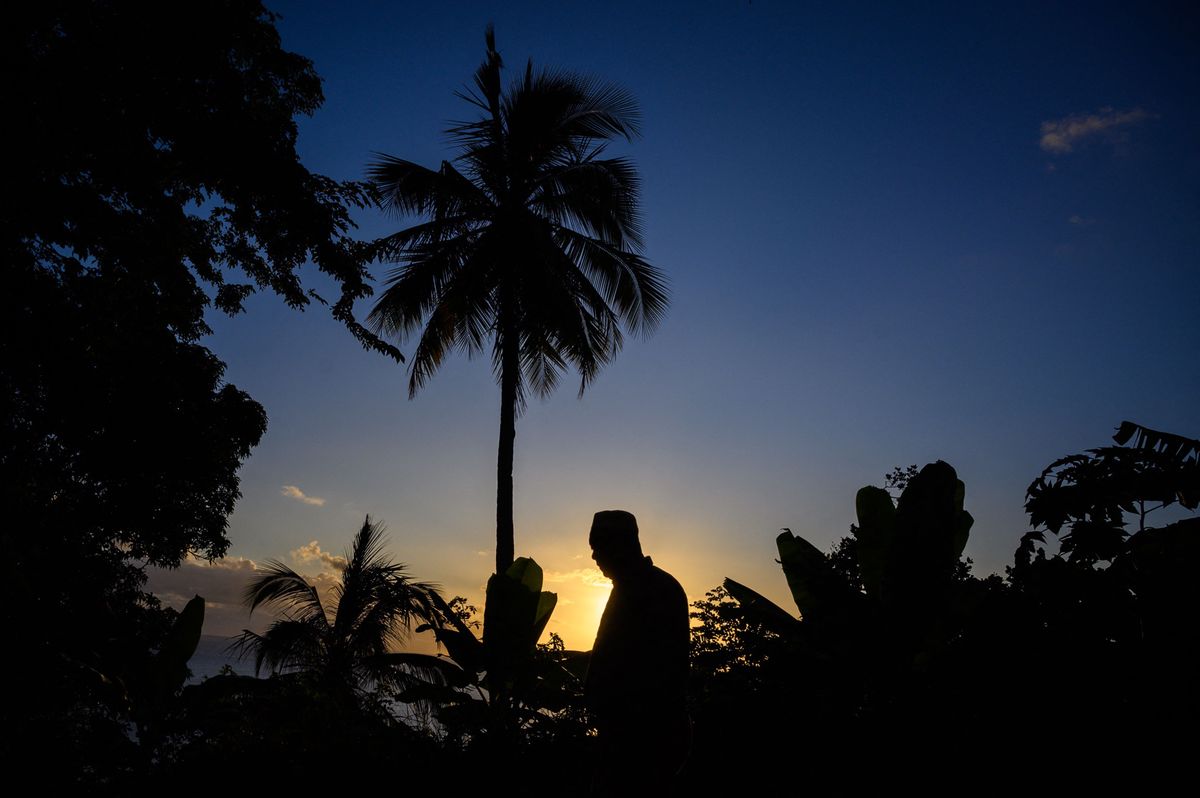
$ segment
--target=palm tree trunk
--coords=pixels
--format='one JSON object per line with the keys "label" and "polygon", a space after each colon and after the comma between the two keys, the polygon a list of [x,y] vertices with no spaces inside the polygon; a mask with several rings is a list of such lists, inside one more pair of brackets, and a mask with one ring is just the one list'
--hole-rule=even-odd
{"label": "palm tree trunk", "polygon": [[501,411],[497,469],[497,521],[496,574],[503,574],[513,562],[515,554],[513,510],[513,471],[517,390],[520,368],[517,336],[506,334],[502,342],[501,395]]}

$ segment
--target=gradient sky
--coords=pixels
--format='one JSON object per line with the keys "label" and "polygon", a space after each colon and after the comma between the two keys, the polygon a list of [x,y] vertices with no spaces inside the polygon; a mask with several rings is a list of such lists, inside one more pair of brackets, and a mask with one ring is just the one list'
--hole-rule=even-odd
{"label": "gradient sky", "polygon": [[[663,327],[648,341],[632,339],[580,401],[569,378],[550,401],[532,404],[518,423],[516,445],[516,550],[543,565],[561,602],[552,625],[571,647],[589,648],[606,591],[594,583],[585,535],[594,510],[620,507],[638,515],[645,549],[697,599],[730,575],[792,609],[772,540],[785,525],[823,548],[849,532],[855,491],[898,465],[944,459],[959,470],[976,523],[967,549],[978,573],[1002,572],[1026,527],[1024,488],[1054,458],[1104,444],[1121,420],[1200,437],[1200,325],[1195,308],[1200,291],[1200,26],[1189,6],[965,4],[803,4],[791,2],[273,3],[285,47],[312,59],[325,82],[326,105],[300,126],[299,151],[310,170],[357,180],[376,151],[434,166],[451,155],[441,131],[472,110],[455,96],[484,55],[484,25],[495,22],[498,46],[514,78],[528,59],[618,82],[637,96],[644,115],[643,137],[621,148],[642,171],[648,257],[670,276],[673,303]],[[190,565],[151,583],[169,597],[198,589],[215,602],[206,632],[228,634],[246,621],[230,607],[253,562],[275,556],[316,575],[324,552],[342,553],[367,512],[389,524],[392,553],[418,576],[479,600],[493,560],[499,394],[488,361],[453,357],[414,401],[407,400],[405,369],[365,351],[318,307],[301,314],[262,294],[236,319],[213,315],[209,346],[228,363],[227,378],[266,406],[271,426],[242,472],[243,498],[230,522],[231,556],[214,569]],[[395,231],[404,221],[372,212],[358,214],[363,239]]]}

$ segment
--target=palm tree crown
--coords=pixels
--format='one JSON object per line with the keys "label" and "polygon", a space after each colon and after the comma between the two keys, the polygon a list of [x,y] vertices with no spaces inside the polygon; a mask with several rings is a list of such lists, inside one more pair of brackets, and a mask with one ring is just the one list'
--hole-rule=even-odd
{"label": "palm tree crown", "polygon": [[474,75],[474,86],[459,95],[480,112],[479,119],[455,124],[447,131],[459,154],[435,171],[385,154],[369,166],[369,175],[386,209],[424,220],[377,242],[379,256],[398,263],[368,319],[374,331],[403,339],[420,331],[411,361],[410,396],[426,383],[452,349],[476,355],[488,348],[501,390],[501,429],[498,461],[497,574],[513,561],[511,472],[515,421],[530,391],[542,398],[550,394],[568,366],[581,374],[580,393],[622,346],[622,328],[648,335],[662,319],[668,300],[664,275],[643,258],[636,169],[625,157],[603,157],[607,141],[637,135],[638,109],[630,93],[565,71],[534,71],[532,63],[506,93],[501,90],[502,62],[489,26],[486,58]]}
{"label": "palm tree crown", "polygon": [[275,608],[284,614],[261,635],[245,629],[233,645],[242,655],[254,654],[256,675],[265,668],[273,672],[304,672],[330,689],[361,696],[375,686],[391,684],[398,676],[385,656],[406,640],[414,621],[440,626],[435,585],[412,581],[405,575],[405,566],[384,557],[383,524],[371,522],[368,516],[355,538],[337,584],[332,589],[332,606],[325,606],[314,584],[278,561],[269,561],[245,589],[244,600],[252,612],[260,606]]}

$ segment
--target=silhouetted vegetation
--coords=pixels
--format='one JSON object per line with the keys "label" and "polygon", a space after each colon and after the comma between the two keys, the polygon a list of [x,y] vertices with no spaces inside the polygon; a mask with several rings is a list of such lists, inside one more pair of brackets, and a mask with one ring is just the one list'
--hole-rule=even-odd
{"label": "silhouetted vegetation", "polygon": [[[434,171],[390,156],[373,165],[371,184],[335,181],[304,169],[295,153],[296,117],[320,106],[320,82],[308,60],[282,49],[272,15],[256,3],[224,0],[162,13],[157,3],[68,0],[14,5],[3,33],[15,119],[2,228],[6,279],[0,302],[0,583],[3,624],[16,652],[5,657],[2,758],[39,774],[41,789],[190,791],[391,787],[444,792],[583,793],[595,724],[582,705],[587,652],[568,651],[556,635],[538,645],[556,603],[533,559],[513,557],[511,478],[515,421],[528,393],[547,396],[567,369],[578,369],[583,389],[620,349],[623,331],[651,331],[668,304],[662,274],[642,258],[636,171],[626,159],[602,157],[605,143],[637,134],[637,108],[627,93],[567,73],[526,71],[505,91],[494,39],[465,97],[480,114],[448,131],[460,154]],[[1187,737],[1200,709],[1200,599],[1194,586],[1200,535],[1200,441],[1123,422],[1109,445],[1054,461],[1028,487],[1025,506],[1031,524],[1004,575],[975,576],[963,553],[972,525],[965,486],[947,462],[899,468],[856,494],[856,521],[827,554],[785,528],[775,542],[794,608],[777,605],[731,579],[693,604],[689,700],[696,733],[685,789],[769,794],[892,782],[918,766],[934,782],[1025,765],[1035,750],[1077,774],[1173,764],[1171,744]],[[283,610],[267,631],[239,638],[265,679],[224,673],[184,687],[205,614],[200,596],[175,613],[145,591],[144,568],[225,555],[242,465],[267,428],[264,408],[223,379],[224,364],[202,344],[207,310],[237,313],[251,292],[266,289],[297,309],[325,300],[301,286],[298,269],[310,261],[338,286],[329,309],[363,345],[402,361],[399,352],[352,318],[352,303],[372,293],[366,264],[377,258],[399,263],[371,317],[376,333],[419,334],[409,389],[418,390],[453,349],[490,354],[501,386],[497,569],[488,582],[483,618],[461,597],[448,601],[385,557],[378,524],[362,524],[330,598],[282,563],[269,563],[246,589],[248,606]],[[374,203],[423,220],[372,245],[353,240],[350,211]],[[403,652],[410,631],[434,635],[445,654]]]}
{"label": "silhouetted vegetation", "polygon": [[[789,793],[796,776],[784,764],[802,752],[813,765],[805,784],[830,788],[865,756],[878,767],[856,775],[856,784],[882,786],[932,748],[941,763],[923,778],[942,784],[1019,755],[1033,733],[1051,739],[1062,755],[1090,761],[1096,746],[1138,723],[1140,739],[1121,743],[1128,756],[1144,755],[1198,708],[1189,670],[1196,662],[1196,631],[1185,571],[1195,558],[1196,518],[1146,528],[1140,498],[1154,494],[1156,503],[1194,505],[1197,441],[1140,429],[1135,446],[1101,449],[1054,464],[1029,488],[1030,507],[1045,507],[1056,489],[1063,519],[1091,517],[1116,496],[1119,512],[1105,517],[1119,528],[1129,515],[1138,525],[1106,562],[1078,554],[1081,544],[1050,554],[1039,529],[1026,536],[1006,577],[975,578],[961,555],[971,526],[964,485],[942,461],[860,490],[852,532],[826,555],[786,529],[777,538],[782,568],[797,611],[781,608],[731,579],[694,604],[690,700],[696,735],[683,789]],[[315,739],[333,732],[338,749],[376,764],[423,769],[417,783],[444,790],[433,770],[474,762],[479,768],[454,774],[458,791],[486,789],[497,767],[535,768],[566,793],[584,791],[592,722],[583,709],[579,678],[587,655],[564,650],[561,641],[535,646],[554,604],[533,561],[523,558],[489,582],[481,639],[477,611],[463,599],[426,595],[438,616],[419,629],[435,634],[449,656],[394,652],[368,656],[374,667],[370,700],[343,701],[306,667],[265,680],[225,675],[185,689],[159,723],[156,778],[221,764],[254,784],[253,762],[266,756],[298,768],[316,749]],[[1154,480],[1137,468],[1100,490],[1078,481],[1097,461],[1132,458],[1157,462]],[[275,567],[251,585],[251,599],[278,582],[311,605],[314,588],[302,578]],[[1057,479],[1062,462],[1088,466]],[[537,784],[514,785],[518,794],[536,793]],[[1155,441],[1181,444],[1168,452]]]}
{"label": "silhouetted vegetation", "polygon": [[104,782],[144,766],[125,729],[120,685],[145,667],[170,627],[173,616],[142,590],[144,565],[176,566],[188,554],[219,558],[227,549],[226,520],[239,494],[237,470],[265,431],[266,413],[250,397],[222,380],[223,363],[201,344],[206,307],[236,313],[252,290],[267,289],[297,308],[317,299],[298,281],[298,269],[310,260],[341,287],[331,309],[367,345],[400,356],[352,320],[351,303],[370,293],[363,245],[350,238],[349,209],[369,200],[365,186],[333,181],[304,169],[295,153],[295,115],[311,113],[321,102],[320,82],[308,60],[281,49],[272,16],[255,2],[216,2],[164,10],[155,3],[66,0],[10,8],[1,37],[10,90],[9,158],[1,230],[6,284],[0,294],[0,494],[7,516],[0,536],[3,624],[23,652],[5,662],[9,683],[23,686],[2,711],[4,761],[54,761],[47,778]]}
{"label": "silhouetted vegetation", "polygon": [[553,738],[579,740],[587,733],[582,714],[581,675],[587,659],[579,652],[567,651],[556,635],[544,647],[537,644],[558,600],[556,594],[542,590],[542,569],[530,558],[518,558],[504,574],[494,575],[488,581],[481,639],[473,633],[471,612],[454,609],[465,605],[461,597],[448,605],[437,598],[444,623],[426,625],[421,629],[431,631],[449,656],[432,656],[413,653],[392,655],[389,661],[410,671],[409,685],[396,696],[403,703],[432,705],[439,728],[435,733],[466,751],[494,753],[506,751],[526,741]]}
{"label": "silhouetted vegetation", "polygon": [[[1200,441],[1152,430],[1124,421],[1114,438],[1121,446],[1102,447],[1053,462],[1028,488],[1026,507],[1033,529],[1023,537],[1007,577],[1028,634],[1018,642],[1028,663],[1070,678],[1023,685],[1049,709],[1038,721],[1073,737],[1079,745],[1096,745],[1125,727],[1140,730],[1130,749],[1165,756],[1179,724],[1192,723],[1200,710],[1200,689],[1194,679],[1200,665],[1200,600],[1194,588],[1200,545],[1200,517],[1183,518],[1160,527],[1146,527],[1147,515],[1175,504],[1194,512],[1200,499]],[[1046,533],[1060,538],[1057,552]]]}
{"label": "silhouetted vegetation", "polygon": [[262,635],[246,629],[233,646],[241,655],[254,657],[256,675],[267,669],[271,674],[290,673],[312,683],[314,689],[353,708],[363,701],[378,701],[377,691],[398,688],[402,683],[390,657],[407,639],[409,633],[416,624],[441,628],[444,604],[433,585],[408,579],[404,565],[390,561],[384,554],[383,525],[366,518],[339,572],[339,579],[323,601],[316,586],[280,562],[270,561],[247,586],[245,600],[251,611],[261,606],[283,612]]}
{"label": "silhouetted vegetation", "polygon": [[[692,700],[697,729],[692,785],[788,791],[787,771],[743,768],[720,772],[704,765],[717,756],[729,761],[783,762],[798,749],[824,766],[808,783],[825,786],[867,754],[884,770],[860,774],[860,784],[885,783],[891,773],[908,768],[932,747],[945,759],[938,771],[925,777],[946,782],[1021,756],[1031,737],[1050,743],[1064,761],[1096,762],[1097,752],[1120,741],[1122,761],[1108,764],[1108,774],[1133,774],[1140,758],[1155,757],[1163,769],[1179,749],[1178,729],[1200,710],[1200,693],[1194,684],[1198,648],[1197,603],[1189,575],[1200,552],[1200,519],[1187,518],[1156,529],[1144,525],[1147,513],[1176,503],[1193,510],[1197,503],[1199,441],[1123,423],[1114,439],[1133,446],[1105,447],[1055,461],[1029,488],[1026,506],[1035,529],[1024,537],[1006,577],[975,578],[961,552],[971,520],[963,508],[964,487],[945,463],[930,464],[916,474],[889,474],[888,487],[903,487],[896,503],[884,488],[863,487],[857,501],[859,521],[828,556],[786,530],[778,538],[780,561],[800,615],[794,615],[730,579],[694,605]],[[1047,552],[1046,534],[1071,529],[1057,552]]]}

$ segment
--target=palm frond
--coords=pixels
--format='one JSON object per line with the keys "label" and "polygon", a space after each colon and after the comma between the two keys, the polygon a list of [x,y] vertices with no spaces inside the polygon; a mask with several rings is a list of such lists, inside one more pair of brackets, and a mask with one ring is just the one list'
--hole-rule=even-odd
{"label": "palm frond", "polygon": [[455,169],[449,162],[443,162],[440,169],[435,171],[406,160],[382,153],[376,153],[376,160],[368,165],[367,174],[385,209],[402,214],[414,214],[432,216],[435,220],[464,216],[479,216],[487,213],[492,205],[492,199],[474,183]]}
{"label": "palm frond", "polygon": [[545,171],[536,181],[531,202],[546,218],[560,225],[573,227],[614,247],[630,251],[640,251],[643,245],[642,224],[637,210],[639,183],[635,168],[626,158],[612,158],[571,162]]}
{"label": "palm frond", "polygon": [[351,574],[360,574],[366,572],[372,568],[383,565],[383,553],[385,542],[384,534],[385,526],[380,522],[372,523],[368,514],[354,539],[347,561],[346,573]]}
{"label": "palm frond", "polygon": [[429,596],[438,590],[437,586],[428,583],[408,581],[401,571],[390,575],[376,588],[368,601],[359,602],[356,615],[347,614],[348,645],[357,656],[373,656],[391,651],[406,641],[415,621],[435,626],[440,625],[441,619]]}
{"label": "palm frond", "polygon": [[239,658],[254,654],[255,676],[260,675],[265,668],[272,673],[319,668],[325,659],[324,639],[320,629],[313,624],[298,620],[280,620],[273,623],[261,636],[247,629],[236,638],[233,648]]}
{"label": "palm frond", "polygon": [[669,293],[664,274],[639,255],[621,249],[566,227],[555,227],[554,235],[559,246],[588,279],[593,282],[631,330],[644,336],[654,331],[662,320],[669,302]]}
{"label": "palm frond", "polygon": [[368,326],[378,333],[402,337],[416,330],[437,305],[441,304],[447,286],[463,268],[478,248],[479,238],[487,232],[470,231],[454,238],[434,244],[409,248],[401,254],[407,265],[392,272],[385,283],[386,287],[367,318]]}
{"label": "palm frond", "polygon": [[373,664],[397,669],[407,676],[415,677],[412,683],[422,683],[440,686],[465,687],[471,683],[470,675],[447,656],[423,654],[414,652],[394,652],[382,655],[372,660]]}
{"label": "palm frond", "polygon": [[487,339],[496,327],[497,306],[494,298],[501,265],[494,249],[498,231],[490,229],[481,234],[480,240],[461,265],[440,287],[436,302],[432,306],[410,365],[410,396],[415,394],[437,370],[448,351],[458,348],[473,356],[482,352]]}
{"label": "palm frond", "polygon": [[[624,138],[629,141],[640,135],[641,115],[639,105],[631,92],[616,84],[601,81],[595,78],[564,72],[546,72],[542,82],[561,82],[571,86],[581,96],[566,123],[573,136],[592,139]],[[538,90],[536,81],[533,90]]]}
{"label": "palm frond", "polygon": [[394,262],[408,261],[410,253],[426,248],[441,246],[470,233],[478,226],[479,221],[476,217],[466,214],[429,221],[411,226],[372,242],[370,246],[370,255],[373,260],[382,260]]}
{"label": "palm frond", "polygon": [[286,609],[299,619],[311,622],[328,620],[316,587],[308,582],[304,577],[277,560],[269,560],[245,588],[242,601],[248,605],[251,613],[260,606]]}
{"label": "palm frond", "polygon": [[1130,421],[1123,421],[1112,438],[1119,445],[1125,445],[1131,441],[1132,448],[1150,450],[1167,456],[1182,463],[1190,460],[1200,460],[1200,441],[1175,434],[1162,432],[1148,428]]}
{"label": "palm frond", "polygon": [[514,145],[514,151],[522,156],[541,156],[566,149],[581,152],[594,140],[621,138],[630,140],[639,134],[640,114],[637,103],[630,92],[616,85],[562,70],[544,70],[512,85],[502,106],[509,139]]}
{"label": "palm frond", "polygon": [[543,331],[532,332],[527,331],[521,342],[521,366],[528,382],[532,387],[536,395],[543,398],[550,395],[556,388],[560,377],[567,364],[554,341]]}

